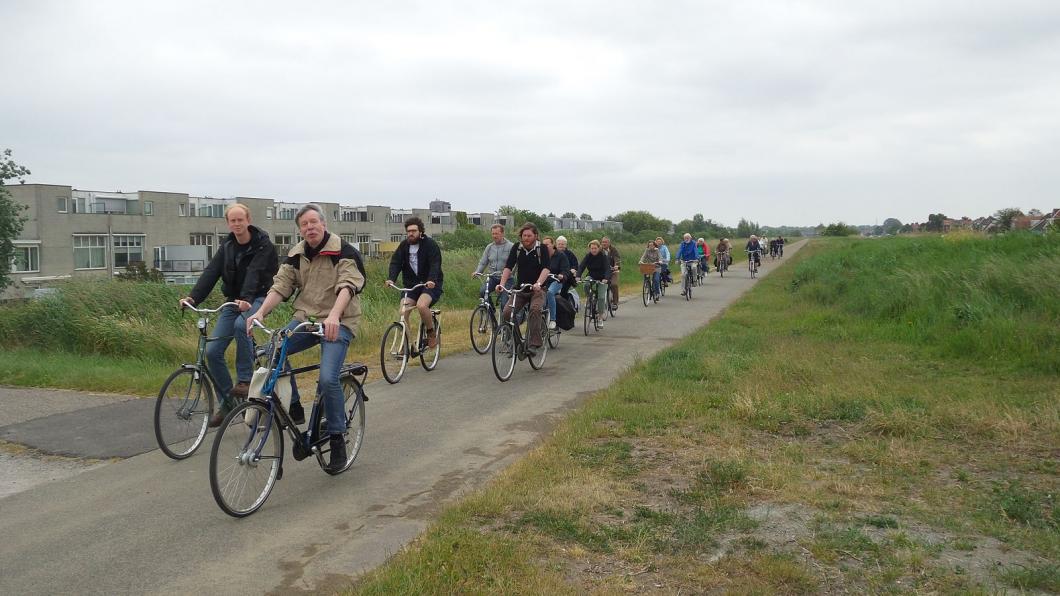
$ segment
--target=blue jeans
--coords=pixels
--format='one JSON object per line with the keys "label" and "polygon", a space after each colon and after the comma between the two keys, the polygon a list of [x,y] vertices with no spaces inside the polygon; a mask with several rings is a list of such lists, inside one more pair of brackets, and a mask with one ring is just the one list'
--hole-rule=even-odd
{"label": "blue jeans", "polygon": [[[344,326],[340,326],[339,335],[336,341],[328,341],[309,333],[296,333],[287,340],[287,355],[289,356],[319,344],[321,345],[321,356],[317,391],[322,398],[328,425],[328,432],[333,435],[346,433],[346,415],[344,411],[344,399],[339,374],[347,353],[348,347],[353,338],[352,332]],[[286,328],[291,329],[299,325],[301,321],[293,320]],[[296,393],[292,398],[292,403],[299,403],[299,397]]]}
{"label": "blue jeans", "polygon": [[[489,277],[486,282],[483,283],[480,289],[480,297],[486,297],[489,293],[494,292],[497,285],[499,285],[500,279],[496,277]],[[498,310],[502,311],[507,303],[509,296],[507,292],[501,292],[498,301]],[[510,290],[514,284],[514,276],[509,278],[509,279],[505,287]]]}
{"label": "blue jeans", "polygon": [[657,266],[652,276],[652,288],[654,294],[658,294],[660,290],[660,281],[661,277],[660,268]]}
{"label": "blue jeans", "polygon": [[250,309],[244,313],[230,307],[219,313],[213,332],[213,337],[219,338],[206,344],[206,360],[208,368],[215,382],[220,402],[230,408],[232,404],[228,394],[234,385],[225,361],[225,352],[234,337],[236,344],[236,372],[238,381],[249,383],[253,373],[253,344],[246,332],[246,318],[254,314],[262,304],[264,296],[253,301]]}
{"label": "blue jeans", "polygon": [[562,291],[563,286],[562,282],[552,281],[548,288],[546,295],[547,308],[549,309],[550,317],[550,321],[555,321],[557,312],[556,299],[556,295]]}

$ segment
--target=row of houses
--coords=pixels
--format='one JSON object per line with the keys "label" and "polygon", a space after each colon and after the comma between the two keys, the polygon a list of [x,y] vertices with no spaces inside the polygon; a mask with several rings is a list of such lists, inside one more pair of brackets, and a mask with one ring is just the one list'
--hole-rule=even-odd
{"label": "row of houses", "polygon": [[[1055,208],[1050,211],[1044,213],[1038,210],[1031,210],[1027,215],[1017,216],[1011,221],[1011,229],[1017,231],[1043,232],[1058,219],[1060,219],[1060,209]],[[992,215],[974,219],[963,217],[959,219],[944,219],[941,227],[944,233],[953,231],[962,230],[980,231],[990,233],[995,233],[1001,231],[1001,223],[997,217]]]}
{"label": "row of houses", "polygon": [[[268,231],[282,255],[300,240],[293,216],[304,203],[252,197],[217,198],[159,191],[114,192],[79,190],[70,186],[43,184],[5,186],[16,202],[25,206],[26,223],[15,245],[12,281],[0,298],[21,297],[58,280],[114,275],[137,263],[160,270],[170,283],[193,283],[228,233],[224,218],[225,207],[237,201],[249,207],[253,224]],[[447,201],[432,201],[427,208],[399,208],[377,205],[350,206],[334,202],[314,201],[324,210],[329,230],[354,245],[366,256],[378,256],[405,238],[403,222],[414,215],[422,219],[430,236],[456,230],[464,222],[487,231],[494,223],[508,225],[508,217],[489,212],[469,213],[454,211]],[[556,229],[587,229],[620,228],[622,223],[554,218],[552,222]]]}

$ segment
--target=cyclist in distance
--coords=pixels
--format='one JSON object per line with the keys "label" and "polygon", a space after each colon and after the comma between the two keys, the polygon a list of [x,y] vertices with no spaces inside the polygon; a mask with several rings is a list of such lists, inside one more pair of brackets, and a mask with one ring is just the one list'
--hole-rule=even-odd
{"label": "cyclist in distance", "polygon": [[717,245],[715,256],[715,265],[716,269],[720,269],[719,259],[725,259],[725,266],[731,265],[731,244],[730,240],[726,238],[722,238]]}
{"label": "cyclist in distance", "polygon": [[[320,343],[321,349],[318,390],[323,400],[330,438],[331,457],[327,469],[336,473],[342,470],[346,461],[344,400],[339,375],[349,344],[355,336],[361,313],[359,294],[365,287],[365,279],[362,258],[356,248],[327,231],[325,217],[321,208],[314,204],[306,204],[297,211],[295,221],[303,240],[291,249],[260,309],[247,319],[247,335],[251,332],[254,321],[261,321],[281,302],[287,300],[298,290],[294,303],[294,319],[286,326],[290,330],[311,317],[319,319],[324,338],[308,333],[297,333],[288,340],[288,354],[294,354]],[[304,409],[295,395],[288,411],[296,424],[305,423]]]}
{"label": "cyclist in distance", "polygon": [[761,266],[761,257],[762,247],[757,236],[755,235],[751,235],[749,240],[746,245],[745,250],[749,252],[754,251],[753,257],[757,266]]}
{"label": "cyclist in distance", "polygon": [[[502,271],[508,256],[514,244],[504,236],[504,226],[500,224],[494,224],[490,230],[492,241],[485,249],[475,270],[472,275],[479,274],[488,274]],[[480,291],[480,297],[485,298],[489,293],[493,292],[500,279],[499,276],[490,276],[484,281]],[[499,303],[502,309],[509,297],[505,292],[500,294]]]}
{"label": "cyclist in distance", "polygon": [[655,239],[655,245],[659,248],[661,268],[661,281],[668,284],[673,282],[670,276],[669,265],[671,258],[671,254],[664,238],[660,236]]}
{"label": "cyclist in distance", "polygon": [[[234,398],[246,398],[253,371],[254,350],[252,340],[243,331],[248,317],[254,314],[260,307],[272,285],[279,266],[277,252],[267,233],[251,224],[250,210],[242,203],[232,203],[225,211],[225,218],[230,234],[221,244],[188,296],[182,300],[194,305],[199,304],[209,296],[219,278],[222,282],[222,291],[226,300],[237,303],[238,310],[227,308],[218,314],[212,336],[224,338],[207,343],[206,354],[207,365],[216,382],[220,406],[209,422],[210,427],[218,427],[235,404]],[[225,360],[225,351],[234,337],[236,344],[236,370],[237,382],[234,387]]]}
{"label": "cyclist in distance", "polygon": [[782,236],[778,236],[777,240],[778,246],[778,253],[780,257],[783,257],[783,252],[785,241],[783,237]]}
{"label": "cyclist in distance", "polygon": [[[603,252],[601,242],[594,239],[588,245],[589,252],[585,255],[578,268],[579,276],[587,270],[591,279],[609,284],[613,278],[613,272],[610,258]],[[603,328],[602,318],[607,312],[606,301],[608,292],[606,286],[597,288],[597,327]],[[590,308],[587,302],[586,308]]]}
{"label": "cyclist in distance", "polygon": [[653,294],[658,295],[659,291],[660,275],[660,250],[654,241],[648,241],[645,250],[640,259],[639,264],[653,264],[657,265],[652,276],[652,290]]}
{"label": "cyclist in distance", "polygon": [[697,239],[697,254],[699,258],[700,268],[704,274],[709,273],[709,260],[711,253],[709,245],[704,238],[701,237]]}
{"label": "cyclist in distance", "polygon": [[549,257],[546,249],[538,240],[538,229],[533,223],[527,222],[521,226],[519,233],[520,242],[512,247],[502,273],[500,285],[505,285],[511,277],[513,269],[517,269],[517,283],[520,287],[525,284],[533,285],[529,291],[521,290],[515,294],[515,300],[507,303],[504,308],[503,317],[506,321],[511,315],[512,309],[519,309],[529,301],[530,316],[528,321],[529,349],[532,354],[540,347],[543,337],[541,332],[542,320],[542,310],[545,300],[545,293],[541,286],[549,275]]}
{"label": "cyclist in distance", "polygon": [[609,237],[605,236],[600,239],[601,252],[605,254],[609,259],[612,274],[609,279],[611,300],[612,306],[616,308],[618,304],[619,280],[621,264],[621,258],[618,249],[611,242]]}
{"label": "cyclist in distance", "polygon": [[[683,261],[698,261],[696,251],[695,242],[693,241],[690,233],[685,233],[677,251],[677,260],[681,261],[682,275],[688,275],[687,267]],[[682,296],[685,296],[685,291],[682,291]]]}
{"label": "cyclist in distance", "polygon": [[[391,258],[388,277],[385,284],[396,288],[395,281],[400,272],[405,288],[411,288],[419,284],[426,285],[410,292],[402,299],[403,305],[416,306],[426,332],[428,347],[433,348],[437,346],[437,336],[433,324],[431,308],[441,297],[443,280],[441,250],[438,244],[424,233],[424,223],[419,217],[411,217],[405,221],[406,239],[400,243]],[[411,309],[406,309],[404,315],[407,326]]]}

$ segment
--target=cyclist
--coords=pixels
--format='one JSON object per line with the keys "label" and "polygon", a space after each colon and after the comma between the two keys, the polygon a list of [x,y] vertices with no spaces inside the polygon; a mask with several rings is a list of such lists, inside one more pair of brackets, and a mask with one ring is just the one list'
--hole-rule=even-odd
{"label": "cyclist", "polygon": [[652,275],[652,290],[653,294],[658,295],[659,291],[661,261],[660,260],[660,251],[654,241],[648,241],[645,250],[640,259],[639,264],[656,264],[654,273]]}
{"label": "cyclist", "polygon": [[709,260],[711,253],[709,245],[701,236],[696,242],[697,255],[699,259],[700,268],[704,274],[709,273]]}
{"label": "cyclist", "polygon": [[611,290],[611,302],[612,306],[617,308],[618,304],[619,282],[619,278],[621,263],[621,258],[618,249],[611,242],[609,237],[605,236],[600,239],[600,246],[601,250],[609,259],[612,274],[609,282]]}
{"label": "cyclist", "polygon": [[660,236],[655,239],[655,245],[659,248],[661,268],[661,282],[668,284],[672,283],[672,280],[670,276],[669,265],[671,259],[671,255],[668,247],[663,237]]}
{"label": "cyclist", "polygon": [[549,270],[561,280],[548,283],[546,298],[550,315],[548,325],[549,329],[555,329],[557,312],[556,305],[556,295],[562,293],[566,296],[573,282],[573,278],[576,274],[577,260],[572,266],[570,258],[573,254],[567,247],[567,239],[563,236],[559,236],[555,240],[553,245],[551,237],[547,237],[542,241],[548,246],[550,253]]}
{"label": "cyclist", "polygon": [[783,252],[785,241],[782,236],[778,236],[777,240],[778,246],[778,256],[783,257]]}
{"label": "cyclist", "polygon": [[[416,306],[426,331],[428,347],[433,348],[437,346],[437,336],[433,324],[431,308],[441,297],[443,280],[441,249],[436,242],[424,233],[424,222],[418,217],[410,217],[404,223],[407,238],[400,243],[391,258],[388,277],[384,285],[396,287],[395,281],[400,272],[405,287],[410,288],[419,284],[426,285],[410,292],[402,300],[403,306]],[[402,311],[407,326],[411,308]]]}
{"label": "cyclist", "polygon": [[545,295],[542,285],[549,275],[549,257],[546,249],[538,240],[538,229],[532,222],[526,222],[521,227],[519,233],[520,242],[512,247],[505,265],[499,285],[506,285],[514,269],[518,269],[517,278],[517,285],[532,284],[532,289],[515,293],[515,301],[510,301],[504,306],[503,317],[506,321],[511,315],[512,309],[519,309],[529,301],[530,316],[528,321],[529,343],[529,351],[532,355],[540,347],[543,338],[541,332],[542,318],[541,313],[545,300]]}
{"label": "cyclist", "polygon": [[753,257],[757,266],[761,266],[761,254],[762,248],[758,238],[756,235],[751,235],[745,247],[746,252],[753,252]]}
{"label": "cyclist", "polygon": [[727,266],[731,264],[731,243],[729,239],[723,238],[718,243],[715,254],[715,265],[716,269],[720,268],[719,263],[719,259],[724,259],[724,265]]}
{"label": "cyclist", "polygon": [[[220,406],[209,422],[209,427],[218,427],[234,405],[233,398],[246,398],[253,371],[254,350],[252,340],[244,333],[235,331],[245,326],[245,318],[254,314],[260,307],[271,286],[279,266],[277,252],[267,233],[251,224],[250,210],[242,203],[232,203],[225,211],[225,220],[230,233],[222,243],[190,293],[183,301],[195,305],[205,300],[212,291],[218,279],[222,280],[222,291],[227,301],[237,302],[238,310],[227,308],[218,314],[213,336],[221,339],[209,342],[206,349],[207,365],[216,382]],[[236,370],[237,382],[234,387],[225,360],[225,351],[234,337],[236,344]]]}
{"label": "cyclist", "polygon": [[[695,242],[693,241],[690,233],[685,233],[677,251],[677,260],[684,261],[697,261]],[[688,273],[688,267],[682,262],[682,276],[687,275]],[[682,291],[682,296],[685,296],[685,291]]]}
{"label": "cyclist", "polygon": [[[318,390],[322,397],[330,436],[331,457],[326,470],[334,472],[342,471],[346,460],[344,400],[339,375],[349,345],[356,333],[361,311],[359,295],[365,285],[363,262],[356,248],[327,231],[325,217],[321,207],[307,203],[296,212],[295,221],[303,240],[293,247],[276,275],[274,283],[259,310],[247,319],[247,334],[251,331],[254,320],[260,321],[280,303],[299,291],[294,301],[294,318],[286,328],[291,329],[311,317],[324,319],[319,323],[325,337],[307,333],[294,334],[288,341],[288,354],[294,354],[320,343],[321,349]],[[295,395],[288,411],[295,423],[304,424],[304,409]]]}
{"label": "cyclist", "polygon": [[[585,255],[578,268],[579,276],[587,270],[592,279],[608,284],[612,283],[614,272],[611,265],[611,261],[607,254],[603,252],[602,242],[594,239],[588,245],[589,252]],[[597,327],[603,328],[602,318],[607,312],[606,302],[607,296],[607,287],[597,289]]]}
{"label": "cyclist", "polygon": [[[504,226],[500,224],[494,224],[491,228],[492,242],[485,249],[475,270],[472,275],[486,273],[501,272],[508,256],[514,244],[504,236]],[[489,276],[483,283],[479,296],[485,298],[496,286],[499,282],[499,277]],[[502,309],[509,296],[503,292],[499,298],[499,303]]]}

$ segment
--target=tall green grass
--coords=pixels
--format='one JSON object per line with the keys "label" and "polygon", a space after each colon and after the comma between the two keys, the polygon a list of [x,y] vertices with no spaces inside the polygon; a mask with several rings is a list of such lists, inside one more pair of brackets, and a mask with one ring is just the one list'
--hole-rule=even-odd
{"label": "tall green grass", "polygon": [[941,355],[987,361],[1004,370],[1036,369],[1060,373],[1060,235],[1007,234],[999,236],[957,235],[941,237],[892,238],[874,241],[834,240],[835,249],[799,263],[790,286],[794,299],[837,307],[804,326],[804,332],[826,337],[853,334],[866,338],[885,339],[927,346]]}

